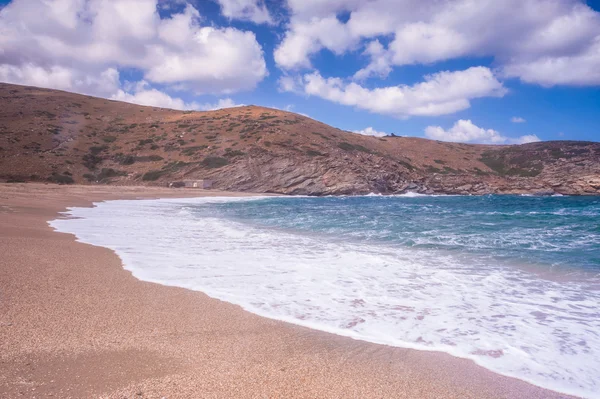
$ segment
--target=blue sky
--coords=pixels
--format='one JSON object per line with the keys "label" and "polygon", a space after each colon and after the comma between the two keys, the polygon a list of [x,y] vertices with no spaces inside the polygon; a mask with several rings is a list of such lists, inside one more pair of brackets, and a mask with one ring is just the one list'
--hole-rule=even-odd
{"label": "blue sky", "polygon": [[280,1],[242,0],[135,0],[54,0],[0,0],[0,31],[7,32],[0,40],[0,81],[56,88],[148,105],[199,110],[250,103],[298,112],[345,130],[427,137],[441,140],[505,144],[542,140],[600,140],[600,1],[552,0],[469,1],[455,0],[443,3],[411,0],[294,0]]}

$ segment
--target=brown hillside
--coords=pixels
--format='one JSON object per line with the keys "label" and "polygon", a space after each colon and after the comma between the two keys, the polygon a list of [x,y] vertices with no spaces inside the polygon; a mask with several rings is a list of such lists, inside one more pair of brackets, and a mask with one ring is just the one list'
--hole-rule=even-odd
{"label": "brown hillside", "polygon": [[0,181],[45,181],[61,183],[140,185],[161,185],[186,179],[212,179],[219,189],[313,195],[340,194],[421,192],[430,193],[535,193],[600,194],[600,143],[578,142],[557,142],[535,143],[517,146],[494,146],[447,143],[416,138],[394,137],[376,138],[346,132],[297,114],[256,106],[250,106],[206,112],[187,112],[141,106],[47,89],[0,84]]}

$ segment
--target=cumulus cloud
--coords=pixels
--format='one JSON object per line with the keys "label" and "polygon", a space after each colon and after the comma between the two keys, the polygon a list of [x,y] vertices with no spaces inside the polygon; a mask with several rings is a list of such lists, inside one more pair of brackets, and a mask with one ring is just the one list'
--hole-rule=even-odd
{"label": "cumulus cloud", "polygon": [[[581,86],[600,85],[600,34],[595,39],[592,45],[581,52],[575,54],[556,56],[545,56],[533,59],[527,59],[516,60],[506,65],[502,68],[502,72],[505,77],[519,77],[523,82],[538,84],[547,87],[551,87],[556,85],[577,86]],[[600,25],[600,18],[597,23]]]}
{"label": "cumulus cloud", "polygon": [[516,117],[516,116],[511,118],[511,122],[516,123],[525,123],[526,121],[525,119],[521,117]]}
{"label": "cumulus cloud", "polygon": [[338,103],[363,109],[376,113],[402,118],[410,116],[432,116],[448,114],[469,108],[471,99],[491,96],[500,97],[506,93],[504,86],[497,80],[489,69],[484,67],[473,67],[465,70],[452,72],[446,71],[426,76],[424,81],[411,86],[403,85],[370,89],[353,82],[348,83],[339,78],[324,78],[317,72],[305,75],[298,79],[288,78],[279,84],[282,90],[294,91],[316,96]]}
{"label": "cumulus cloud", "polygon": [[388,133],[380,131],[378,131],[371,127],[367,127],[367,128],[360,130],[355,130],[354,133],[359,133],[357,134],[372,136],[381,137],[388,136]]}
{"label": "cumulus cloud", "polygon": [[509,139],[509,143],[514,144],[524,144],[533,142],[537,142],[541,141],[539,137],[536,135],[525,135],[517,138]]}
{"label": "cumulus cloud", "polygon": [[221,13],[226,17],[232,19],[247,20],[258,24],[267,23],[272,23],[273,21],[271,16],[264,2],[260,0],[217,0],[221,7]]}
{"label": "cumulus cloud", "polygon": [[194,102],[188,103],[181,99],[172,97],[166,93],[150,87],[147,81],[139,81],[141,82],[127,83],[123,89],[119,89],[116,93],[111,96],[112,100],[122,101],[141,105],[183,110],[200,110],[200,105]]}
{"label": "cumulus cloud", "polygon": [[296,92],[302,91],[303,81],[302,76],[293,76],[285,75],[280,77],[278,81],[278,90],[281,92]]}
{"label": "cumulus cloud", "polygon": [[293,29],[287,31],[283,41],[276,49],[274,53],[274,57],[277,64],[284,69],[294,69],[311,66],[309,56],[319,51],[324,47],[340,55],[358,43],[357,39],[348,34],[346,26],[335,17],[337,16],[333,15],[323,18],[313,18],[309,20],[292,20]]}
{"label": "cumulus cloud", "polygon": [[367,45],[363,55],[370,57],[371,61],[367,67],[361,69],[354,74],[354,78],[358,80],[363,80],[372,76],[386,77],[392,70],[390,60],[388,59],[389,55],[379,40],[374,40]]}
{"label": "cumulus cloud", "polygon": [[220,99],[215,103],[205,103],[200,105],[197,109],[206,111],[222,109],[227,108],[231,108],[244,106],[244,104],[236,104],[235,101],[230,98],[223,98],[225,99]]}
{"label": "cumulus cloud", "polygon": [[541,141],[536,135],[527,135],[516,138],[511,138],[504,136],[497,131],[492,129],[487,129],[476,126],[471,120],[464,120],[460,119],[450,129],[446,130],[439,126],[428,126],[425,130],[426,137],[436,140],[444,141],[468,143],[501,144],[521,144]]}
{"label": "cumulus cloud", "polygon": [[123,85],[123,89],[119,89],[116,94],[111,95],[111,99],[121,101],[142,105],[182,110],[194,110],[207,111],[243,106],[243,104],[237,104],[230,98],[219,99],[216,103],[208,103],[186,102],[182,98],[173,97],[166,93],[151,87],[148,82],[142,80],[138,82],[127,82]]}
{"label": "cumulus cloud", "polygon": [[[252,32],[231,28],[221,28],[201,25],[202,18],[194,7],[188,4],[180,11],[162,19],[157,11],[158,0],[64,0],[56,1],[34,0],[14,0],[0,11],[0,59],[1,77],[6,81],[72,90],[107,97],[114,95],[127,97],[125,91],[119,94],[112,84],[105,86],[94,81],[111,78],[101,75],[107,71],[118,71],[125,68],[140,71],[148,84],[165,84],[199,93],[230,93],[254,88],[268,73],[261,48]],[[159,101],[155,90],[148,89],[143,101]],[[141,98],[140,93],[128,94]]]}
{"label": "cumulus cloud", "polygon": [[0,64],[0,81],[8,83],[18,84],[56,89],[85,94],[94,94],[106,97],[111,95],[117,91],[120,85],[119,78],[119,72],[113,68],[108,68],[93,75],[84,73],[76,69],[60,66],[43,67],[30,63],[26,63],[18,66],[7,64]]}
{"label": "cumulus cloud", "polygon": [[[324,49],[340,54],[366,46],[364,54],[369,63],[354,76],[358,79],[386,76],[394,66],[414,64],[428,64],[465,56],[493,57],[504,77],[518,78],[525,82],[547,86],[558,85],[600,85],[600,13],[595,11],[581,0],[483,0],[475,2],[468,0],[431,1],[409,0],[373,0],[369,1],[349,0],[288,0],[291,16],[284,38],[274,53],[278,67],[287,70],[310,67],[310,57]],[[377,42],[381,37],[389,38],[385,46]],[[349,17],[341,20],[337,17],[345,12]]]}

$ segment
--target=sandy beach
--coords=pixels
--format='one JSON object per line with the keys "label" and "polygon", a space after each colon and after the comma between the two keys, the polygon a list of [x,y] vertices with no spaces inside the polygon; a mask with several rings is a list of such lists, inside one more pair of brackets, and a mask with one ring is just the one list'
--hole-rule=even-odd
{"label": "sandy beach", "polygon": [[46,224],[69,206],[89,206],[95,201],[118,199],[242,195],[228,192],[180,190],[160,188],[101,186],[61,186],[37,184],[0,184],[0,398],[32,397],[171,398],[564,398],[568,396],[544,390],[522,381],[497,375],[469,361],[438,352],[426,352],[367,343],[256,316],[236,306],[210,298],[202,293],[139,281],[124,270],[118,257],[108,249],[77,243],[72,235],[55,232]]}

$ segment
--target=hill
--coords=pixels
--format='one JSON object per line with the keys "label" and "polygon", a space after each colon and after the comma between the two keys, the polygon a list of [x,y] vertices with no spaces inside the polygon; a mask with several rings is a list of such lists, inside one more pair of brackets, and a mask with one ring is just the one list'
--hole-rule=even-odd
{"label": "hill", "polygon": [[0,84],[0,180],[12,182],[29,181],[45,181],[66,184],[162,185],[187,179],[212,179],[217,189],[309,195],[422,192],[429,193],[485,194],[489,193],[600,194],[600,143],[565,141],[534,143],[510,146],[474,145],[442,142],[410,137],[370,137],[340,130],[298,114],[256,106],[249,106],[202,112],[178,111],[130,104],[53,90],[4,84]]}

